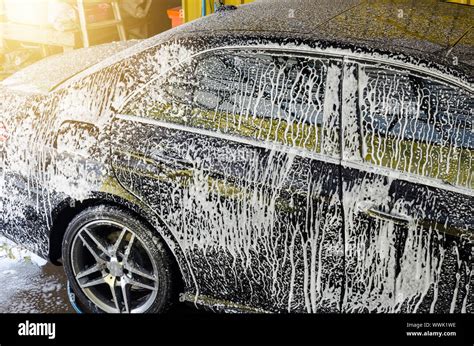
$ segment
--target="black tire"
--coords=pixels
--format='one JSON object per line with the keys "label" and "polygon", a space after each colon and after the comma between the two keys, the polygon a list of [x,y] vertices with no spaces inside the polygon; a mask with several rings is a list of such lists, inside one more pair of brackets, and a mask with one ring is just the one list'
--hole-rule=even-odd
{"label": "black tire", "polygon": [[[66,274],[79,305],[84,312],[93,313],[114,313],[123,312],[162,313],[167,311],[174,300],[172,260],[169,251],[160,237],[144,223],[129,212],[113,206],[94,206],[84,210],[73,219],[66,230],[62,246],[63,261]],[[106,296],[109,290],[110,297]]]}

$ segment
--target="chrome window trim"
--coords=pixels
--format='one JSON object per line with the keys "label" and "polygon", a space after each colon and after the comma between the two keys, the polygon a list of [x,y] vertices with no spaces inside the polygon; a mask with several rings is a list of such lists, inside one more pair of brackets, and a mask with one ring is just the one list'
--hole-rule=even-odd
{"label": "chrome window trim", "polygon": [[116,118],[126,121],[161,127],[173,130],[182,131],[230,141],[262,148],[268,150],[273,151],[273,150],[291,155],[295,155],[304,158],[313,159],[332,164],[340,165],[344,167],[358,169],[370,173],[380,174],[394,179],[398,179],[421,184],[445,190],[470,196],[474,196],[474,191],[470,189],[447,184],[439,180],[427,177],[420,177],[414,174],[397,171],[364,163],[353,162],[335,158],[330,156],[309,151],[305,149],[297,149],[273,142],[268,142],[260,141],[234,135],[230,135],[220,132],[187,126],[148,118],[125,114],[117,114]]}
{"label": "chrome window trim", "polygon": [[274,142],[266,142],[232,134],[226,134],[219,131],[215,131],[178,124],[159,120],[126,114],[118,114],[116,118],[127,121],[162,127],[173,130],[182,131],[214,138],[221,139],[262,148],[271,151],[275,150],[280,152],[307,158],[315,159],[334,164],[340,164],[340,160],[330,156],[309,151],[305,149],[292,148],[292,147]]}

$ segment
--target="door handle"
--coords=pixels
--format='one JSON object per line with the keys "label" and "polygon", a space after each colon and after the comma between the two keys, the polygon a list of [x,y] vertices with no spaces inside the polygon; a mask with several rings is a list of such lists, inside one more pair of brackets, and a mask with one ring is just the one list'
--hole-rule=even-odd
{"label": "door handle", "polygon": [[407,225],[412,221],[411,218],[405,215],[394,213],[385,212],[380,210],[376,208],[368,208],[364,210],[364,213],[374,218],[381,219],[379,220],[389,221],[399,225]]}

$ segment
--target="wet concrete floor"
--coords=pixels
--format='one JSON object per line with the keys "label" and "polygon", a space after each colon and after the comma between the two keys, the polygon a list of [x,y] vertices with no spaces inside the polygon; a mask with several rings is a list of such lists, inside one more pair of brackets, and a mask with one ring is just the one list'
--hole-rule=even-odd
{"label": "wet concrete floor", "polygon": [[[53,265],[12,243],[6,239],[0,236],[0,313],[76,313],[70,304],[67,293],[67,281],[63,268]],[[184,304],[177,304],[170,312],[170,314],[189,314],[199,313],[196,309]]]}
{"label": "wet concrete floor", "polygon": [[48,263],[35,255],[13,244],[0,236],[0,313],[32,313],[47,312],[54,313],[58,312],[65,313],[70,313],[74,311],[70,304],[67,296],[66,281],[64,272],[62,267],[58,267]]}

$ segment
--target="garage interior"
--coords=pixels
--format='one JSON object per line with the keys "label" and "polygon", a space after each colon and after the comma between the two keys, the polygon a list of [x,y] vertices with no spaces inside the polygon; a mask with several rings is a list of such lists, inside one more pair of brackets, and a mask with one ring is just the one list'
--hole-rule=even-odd
{"label": "garage interior", "polygon": [[181,24],[214,12],[217,7],[223,5],[241,5],[255,0],[121,0],[117,1],[111,0],[0,0],[0,80],[4,79],[15,72],[45,57],[67,51],[114,41],[121,41],[148,38]]}

